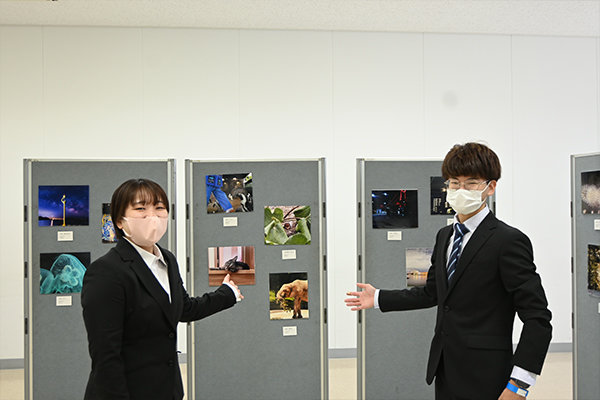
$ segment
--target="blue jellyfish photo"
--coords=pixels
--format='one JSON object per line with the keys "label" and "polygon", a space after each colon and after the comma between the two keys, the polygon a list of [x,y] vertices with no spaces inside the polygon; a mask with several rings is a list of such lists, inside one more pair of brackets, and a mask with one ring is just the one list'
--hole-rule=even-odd
{"label": "blue jellyfish photo", "polygon": [[83,278],[90,261],[90,253],[74,253],[70,254],[52,253],[44,253],[40,255],[40,294],[80,293],[82,288]]}

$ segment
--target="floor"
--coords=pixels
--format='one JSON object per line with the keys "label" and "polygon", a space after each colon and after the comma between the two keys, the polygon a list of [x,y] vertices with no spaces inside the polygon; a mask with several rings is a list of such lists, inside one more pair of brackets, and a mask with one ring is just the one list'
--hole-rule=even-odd
{"label": "floor", "polygon": [[[538,378],[538,382],[528,397],[528,400],[572,400],[572,358],[571,353],[549,353],[544,368],[542,375]],[[329,366],[330,378],[329,382],[330,386],[330,400],[349,400],[356,399],[356,358],[338,358],[330,359]],[[0,400],[20,400],[24,398],[23,369],[6,369],[0,371]],[[183,364],[182,373],[185,378],[185,368]]]}

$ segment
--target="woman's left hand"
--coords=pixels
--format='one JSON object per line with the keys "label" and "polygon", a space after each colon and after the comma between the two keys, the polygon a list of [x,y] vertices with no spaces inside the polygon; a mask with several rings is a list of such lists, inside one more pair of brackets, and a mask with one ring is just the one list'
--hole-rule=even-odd
{"label": "woman's left hand", "polygon": [[239,301],[245,298],[244,297],[243,295],[242,295],[240,290],[233,280],[231,280],[231,278],[229,274],[227,274],[224,279],[222,283],[227,285],[233,289],[236,295],[236,299]]}

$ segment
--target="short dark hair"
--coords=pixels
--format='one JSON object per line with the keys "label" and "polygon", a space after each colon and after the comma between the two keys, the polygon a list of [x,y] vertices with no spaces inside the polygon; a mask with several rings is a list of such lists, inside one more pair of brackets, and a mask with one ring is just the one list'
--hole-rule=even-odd
{"label": "short dark hair", "polygon": [[494,180],[499,180],[501,176],[501,167],[499,159],[495,152],[485,145],[478,143],[470,142],[462,145],[454,145],[447,154],[442,165],[442,174],[444,179],[448,179],[460,176],[464,176],[484,179],[489,181]]}
{"label": "short dark hair", "polygon": [[161,201],[169,212],[169,205],[167,195],[160,185],[151,180],[142,178],[128,180],[120,185],[115,191],[112,196],[111,203],[111,217],[118,238],[123,238],[124,232],[116,225],[123,217],[128,206],[133,204],[136,200],[141,199],[144,203],[156,205]]}

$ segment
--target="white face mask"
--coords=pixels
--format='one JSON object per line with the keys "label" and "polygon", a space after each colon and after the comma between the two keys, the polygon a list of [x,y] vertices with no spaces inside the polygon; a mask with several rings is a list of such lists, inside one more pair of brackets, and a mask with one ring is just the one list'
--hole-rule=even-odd
{"label": "white face mask", "polygon": [[478,210],[485,201],[482,197],[484,191],[489,187],[489,183],[480,191],[476,190],[456,189],[448,189],[446,199],[455,212],[462,215],[468,215]]}
{"label": "white face mask", "polygon": [[151,247],[160,240],[167,230],[168,217],[148,216],[149,217],[138,218],[128,217],[130,218],[123,217],[124,224],[122,228],[126,237],[136,244],[141,247]]}

